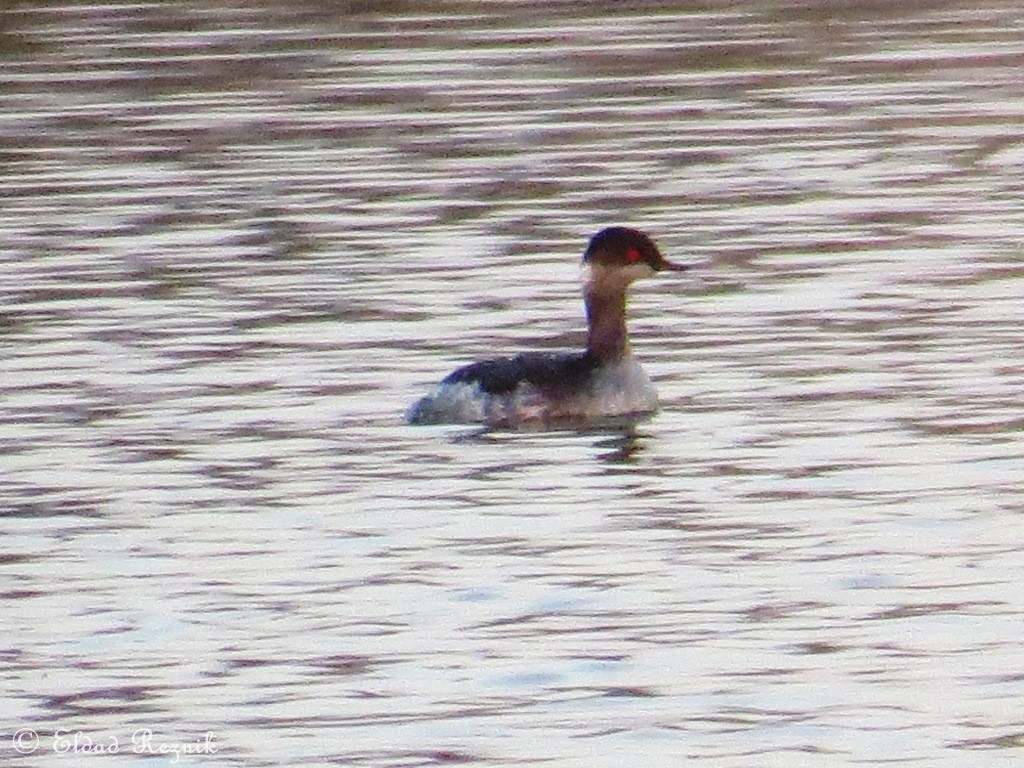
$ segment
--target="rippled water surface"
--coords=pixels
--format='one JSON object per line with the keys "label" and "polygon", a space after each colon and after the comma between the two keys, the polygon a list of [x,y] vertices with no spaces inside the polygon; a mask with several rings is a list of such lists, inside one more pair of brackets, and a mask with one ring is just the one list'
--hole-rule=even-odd
{"label": "rippled water surface", "polygon": [[[177,764],[409,766],[444,764],[579,766],[1018,766],[1024,763],[1024,469],[1024,208],[1024,6],[1018,3],[529,3],[5,3],[0,10],[0,546],[0,740],[6,762],[31,766],[140,764],[133,733],[151,731],[151,764],[171,764],[176,743],[200,747]],[[634,426],[518,432],[404,425],[403,409],[455,365],[490,354],[579,345],[583,329],[575,266],[588,234],[613,222],[646,229],[670,256],[699,268],[636,286],[630,314],[635,348],[662,392],[662,412]]]}

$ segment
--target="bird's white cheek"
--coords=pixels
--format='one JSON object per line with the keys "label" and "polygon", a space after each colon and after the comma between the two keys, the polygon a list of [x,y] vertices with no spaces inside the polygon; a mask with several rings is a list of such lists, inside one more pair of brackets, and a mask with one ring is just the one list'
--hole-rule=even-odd
{"label": "bird's white cheek", "polygon": [[650,277],[656,272],[645,262],[640,262],[622,267],[609,267],[601,264],[583,263],[581,270],[581,281],[585,290],[590,292],[615,291],[622,291],[635,280]]}

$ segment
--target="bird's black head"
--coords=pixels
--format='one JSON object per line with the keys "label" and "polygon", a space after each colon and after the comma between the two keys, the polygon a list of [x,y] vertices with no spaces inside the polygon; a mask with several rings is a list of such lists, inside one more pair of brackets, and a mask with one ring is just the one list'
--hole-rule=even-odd
{"label": "bird's black head", "polygon": [[643,264],[647,266],[653,271],[667,270],[682,271],[688,267],[667,261],[651,238],[639,230],[621,226],[613,226],[601,230],[591,238],[583,257],[584,264],[605,267],[626,267]]}

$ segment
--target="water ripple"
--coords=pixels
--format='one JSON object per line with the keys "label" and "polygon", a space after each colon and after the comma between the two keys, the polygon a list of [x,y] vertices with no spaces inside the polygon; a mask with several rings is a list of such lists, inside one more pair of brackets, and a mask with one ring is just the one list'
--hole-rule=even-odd
{"label": "water ripple", "polygon": [[[622,766],[641,752],[650,763],[974,765],[1013,765],[1021,745],[1020,571],[1021,342],[1020,24],[1012,4],[761,3],[696,7],[377,2],[280,5],[271,3],[15,6],[0,21],[5,73],[0,92],[4,196],[0,221],[0,458],[6,708],[0,738],[33,727],[42,740],[26,766],[60,753],[59,730],[122,746],[118,754],[63,755],[78,765],[128,763],[132,733],[146,728],[165,743],[194,742],[210,732],[227,764],[412,766],[452,763]],[[665,408],[651,419],[548,432],[406,427],[404,407],[454,365],[488,354],[579,345],[583,330],[575,264],[587,234],[610,222],[640,225],[693,270],[685,281],[639,285],[630,312],[636,352],[657,382]]]}

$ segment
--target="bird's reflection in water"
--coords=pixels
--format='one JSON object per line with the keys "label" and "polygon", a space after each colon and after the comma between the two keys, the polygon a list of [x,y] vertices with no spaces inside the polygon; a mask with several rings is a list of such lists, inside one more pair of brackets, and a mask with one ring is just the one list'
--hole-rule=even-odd
{"label": "bird's reflection in water", "polygon": [[648,436],[638,430],[638,426],[652,418],[652,413],[610,417],[585,421],[534,422],[502,427],[475,426],[468,430],[455,432],[446,438],[453,443],[493,443],[503,441],[518,434],[525,435],[564,438],[567,434],[598,438],[592,444],[599,451],[595,457],[605,464],[633,464],[637,462],[645,440]]}
{"label": "bird's reflection in water", "polygon": [[638,433],[634,425],[624,429],[618,434],[609,435],[598,440],[593,444],[602,452],[596,457],[601,461],[608,464],[633,464],[637,463],[644,446],[645,435]]}

